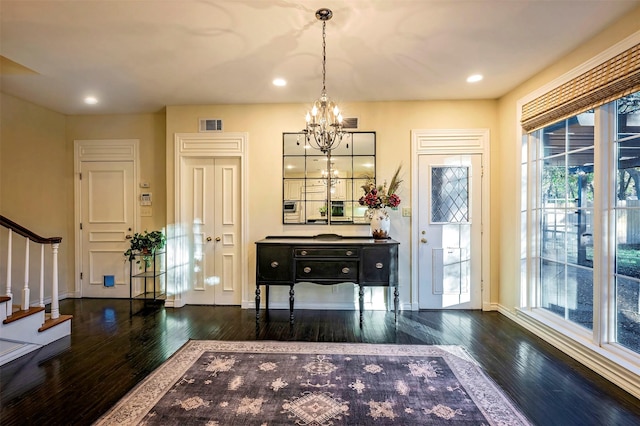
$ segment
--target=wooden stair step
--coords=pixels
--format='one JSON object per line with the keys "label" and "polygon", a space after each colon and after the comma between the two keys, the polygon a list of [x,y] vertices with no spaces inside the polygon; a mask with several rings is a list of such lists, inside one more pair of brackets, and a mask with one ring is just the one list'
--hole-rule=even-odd
{"label": "wooden stair step", "polygon": [[18,320],[38,313],[46,309],[43,307],[31,307],[26,310],[22,310],[14,311],[11,316],[2,321],[5,325]]}
{"label": "wooden stair step", "polygon": [[0,303],[2,303],[7,302],[11,300],[11,297],[7,296],[0,296]]}
{"label": "wooden stair step", "polygon": [[48,318],[46,319],[44,324],[37,331],[42,332],[59,324],[72,319],[74,317],[71,315],[60,315],[58,318],[54,319]]}

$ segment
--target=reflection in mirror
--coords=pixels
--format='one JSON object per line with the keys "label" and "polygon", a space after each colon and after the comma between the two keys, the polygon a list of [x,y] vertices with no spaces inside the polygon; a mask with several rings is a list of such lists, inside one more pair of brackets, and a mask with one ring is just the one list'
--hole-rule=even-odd
{"label": "reflection in mirror", "polygon": [[367,133],[354,133],[352,141],[353,149],[353,155],[359,156],[360,155],[371,156],[375,156],[375,134],[372,139]]}
{"label": "reflection in mirror", "polygon": [[363,192],[361,187],[370,179],[375,179],[375,132],[353,132],[345,135],[341,144],[331,152],[330,165],[327,161],[327,156],[305,144],[305,133],[283,133],[283,224],[367,224],[366,208],[359,205],[358,201]]}
{"label": "reflection in mirror", "polygon": [[284,166],[283,174],[285,178],[305,178],[305,166],[304,157],[287,157]]}
{"label": "reflection in mirror", "polygon": [[284,133],[283,136],[283,152],[284,156],[295,155],[300,155],[304,156],[306,148],[305,147],[305,139],[303,134],[299,133]]}
{"label": "reflection in mirror", "polygon": [[353,158],[353,178],[363,179],[372,178],[375,174],[375,156],[359,156]]}

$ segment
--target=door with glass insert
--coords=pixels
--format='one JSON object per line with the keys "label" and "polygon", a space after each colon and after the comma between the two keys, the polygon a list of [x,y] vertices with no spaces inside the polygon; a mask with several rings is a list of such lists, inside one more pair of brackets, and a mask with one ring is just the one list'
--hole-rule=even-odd
{"label": "door with glass insert", "polygon": [[419,266],[419,308],[424,309],[482,309],[481,278],[481,170],[482,158],[480,154],[464,155],[420,155],[419,160],[419,211],[418,215],[419,227],[419,242],[418,246]]}

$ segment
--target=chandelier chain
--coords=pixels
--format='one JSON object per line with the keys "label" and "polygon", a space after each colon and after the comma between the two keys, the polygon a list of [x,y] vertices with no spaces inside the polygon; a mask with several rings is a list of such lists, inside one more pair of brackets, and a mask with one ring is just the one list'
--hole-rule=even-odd
{"label": "chandelier chain", "polygon": [[322,93],[326,93],[326,29],[326,21],[323,21],[323,31],[322,35],[323,41],[322,45],[323,51],[322,74],[322,76],[323,86]]}

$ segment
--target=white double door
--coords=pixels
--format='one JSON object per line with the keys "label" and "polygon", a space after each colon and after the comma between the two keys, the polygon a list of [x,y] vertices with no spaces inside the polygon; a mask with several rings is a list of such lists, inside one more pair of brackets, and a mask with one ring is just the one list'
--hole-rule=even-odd
{"label": "white double door", "polygon": [[420,309],[481,309],[482,305],[482,241],[482,193],[482,154],[440,154],[419,155],[419,182],[418,253],[419,305]]}
{"label": "white double door", "polygon": [[241,305],[240,234],[240,160],[236,158],[214,157],[183,157],[181,168],[180,198],[181,208],[180,226],[183,228],[176,234],[178,239],[176,258],[182,264],[185,277],[182,283],[182,299],[185,304],[226,305]]}

